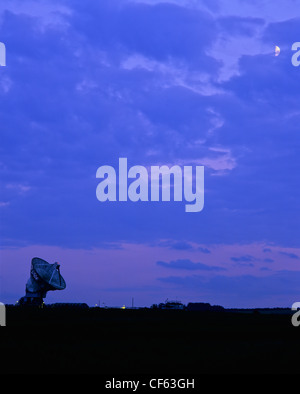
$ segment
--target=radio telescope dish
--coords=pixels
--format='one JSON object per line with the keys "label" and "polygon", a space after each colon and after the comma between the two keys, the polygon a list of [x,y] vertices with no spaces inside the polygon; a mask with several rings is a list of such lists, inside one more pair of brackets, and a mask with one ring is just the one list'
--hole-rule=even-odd
{"label": "radio telescope dish", "polygon": [[49,285],[53,287],[56,290],[61,290],[65,289],[66,285],[66,284],[62,276],[61,276],[59,268],[60,266],[58,263],[50,264],[45,261],[45,260],[38,258],[33,258],[32,261],[32,267],[40,278]]}
{"label": "radio telescope dish", "polygon": [[48,291],[58,290],[62,290],[66,288],[66,284],[65,281],[60,273],[60,266],[57,262],[50,264],[46,261],[40,258],[34,257],[31,262],[31,268],[30,277],[27,282],[26,287],[26,295],[19,300],[19,304],[41,305],[43,302],[43,298],[45,298]]}

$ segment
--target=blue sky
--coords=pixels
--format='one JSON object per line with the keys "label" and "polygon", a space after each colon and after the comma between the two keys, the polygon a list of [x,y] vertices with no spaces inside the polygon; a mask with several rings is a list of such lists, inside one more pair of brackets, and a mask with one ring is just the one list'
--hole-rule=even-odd
{"label": "blue sky", "polygon": [[[108,305],[131,304],[132,297],[142,306],[176,297],[184,302],[200,301],[227,306],[288,306],[297,301],[300,253],[299,236],[299,93],[300,69],[291,64],[293,42],[299,41],[300,7],[297,1],[124,1],[10,1],[0,2],[0,41],[6,44],[8,66],[0,68],[0,116],[1,132],[0,179],[1,301],[10,303],[22,296],[29,272],[30,260],[36,255],[51,262],[60,261],[67,284],[67,290],[50,294],[46,300],[83,301],[91,305],[101,299]],[[128,157],[128,165],[203,165],[205,169],[205,207],[200,213],[185,213],[184,203],[100,202],[96,199],[96,169],[103,164],[117,167],[119,157]],[[274,56],[274,45],[281,47],[280,56]]]}

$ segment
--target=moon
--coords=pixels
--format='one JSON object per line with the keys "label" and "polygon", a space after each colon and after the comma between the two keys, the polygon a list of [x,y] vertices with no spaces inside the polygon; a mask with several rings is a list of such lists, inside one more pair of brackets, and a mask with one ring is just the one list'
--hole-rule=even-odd
{"label": "moon", "polygon": [[280,48],[277,46],[275,46],[275,56],[278,56],[280,53]]}

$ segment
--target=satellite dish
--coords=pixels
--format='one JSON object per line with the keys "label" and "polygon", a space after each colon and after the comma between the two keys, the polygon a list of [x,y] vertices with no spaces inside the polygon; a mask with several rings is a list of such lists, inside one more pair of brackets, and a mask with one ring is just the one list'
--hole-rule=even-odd
{"label": "satellite dish", "polygon": [[53,290],[61,290],[65,289],[66,285],[66,284],[63,278],[60,273],[59,267],[61,266],[56,262],[53,264],[48,263],[44,260],[36,257],[32,259],[32,268],[41,280],[42,280],[52,287],[53,287]]}
{"label": "satellite dish", "polygon": [[43,303],[43,298],[45,298],[48,291],[58,290],[62,290],[66,288],[66,284],[63,278],[60,273],[60,266],[57,262],[50,264],[46,261],[40,258],[36,257],[31,260],[31,268],[30,277],[27,282],[26,287],[26,295],[19,300],[19,304],[40,305]]}

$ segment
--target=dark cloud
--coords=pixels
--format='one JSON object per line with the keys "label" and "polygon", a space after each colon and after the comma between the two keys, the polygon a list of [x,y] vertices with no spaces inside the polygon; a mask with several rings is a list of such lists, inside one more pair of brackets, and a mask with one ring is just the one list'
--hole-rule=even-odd
{"label": "dark cloud", "polygon": [[225,17],[218,18],[218,23],[221,29],[225,31],[229,35],[235,36],[239,35],[246,36],[251,36],[255,34],[260,27],[264,26],[265,22],[263,19],[259,18],[246,17],[230,16]]}
{"label": "dark cloud", "polygon": [[199,291],[208,295],[213,293],[216,299],[223,298],[224,302],[233,303],[237,303],[236,297],[243,301],[251,299],[254,304],[262,298],[266,298],[280,296],[285,299],[289,299],[291,303],[298,297],[299,289],[300,272],[294,271],[278,271],[278,272],[261,277],[250,275],[232,276],[218,275],[208,278],[203,276],[197,275],[182,277],[173,276],[162,278],[158,278],[160,282],[172,284],[180,288],[188,288],[199,289]]}
{"label": "dark cloud", "polygon": [[263,36],[263,40],[267,40],[269,42],[274,45],[283,46],[287,49],[290,50],[293,43],[298,41],[298,37],[296,33],[299,27],[300,20],[299,17],[295,17],[295,18],[279,22],[274,22],[269,24],[265,30]]}
{"label": "dark cloud", "polygon": [[267,263],[271,263],[275,261],[274,260],[270,258],[266,258],[262,260]]}
{"label": "dark cloud", "polygon": [[206,254],[210,254],[211,252],[208,248],[202,247],[201,246],[197,247],[193,246],[190,242],[185,241],[169,240],[162,240],[164,241],[159,241],[156,245],[164,247],[167,247],[171,249],[178,250],[192,250],[199,251]]}
{"label": "dark cloud", "polygon": [[157,261],[157,265],[167,268],[183,270],[196,270],[215,271],[224,271],[225,269],[226,268],[216,266],[212,266],[201,263],[195,263],[188,259],[179,259],[173,261],[167,262],[161,261]]}
{"label": "dark cloud", "polygon": [[183,241],[176,241],[178,242],[173,242],[170,246],[171,249],[180,250],[189,250],[193,248],[193,247],[190,243]]}
{"label": "dark cloud", "polygon": [[264,248],[263,251],[265,253],[271,252],[273,251],[269,248]]}
{"label": "dark cloud", "polygon": [[216,61],[205,56],[204,50],[209,47],[212,42],[216,37],[216,32],[213,18],[204,12],[193,9],[189,9],[171,4],[163,3],[153,6],[132,3],[133,4],[123,8],[120,17],[119,26],[120,36],[125,46],[134,52],[142,53],[159,60],[166,60],[170,57],[186,60],[189,64],[195,60],[202,68],[213,67]]}
{"label": "dark cloud", "polygon": [[292,259],[299,259],[299,256],[294,253],[285,252],[283,251],[278,252],[282,255]]}
{"label": "dark cloud", "polygon": [[242,255],[244,256],[236,257],[231,257],[231,260],[235,262],[250,262],[258,260],[253,256],[249,255]]}
{"label": "dark cloud", "polygon": [[203,253],[208,254],[212,253],[211,252],[208,248],[199,247],[196,249]]}
{"label": "dark cloud", "polygon": [[168,61],[173,58],[182,61],[193,68],[197,65],[201,70],[217,70],[218,62],[213,58],[207,55],[205,51],[216,38],[217,31],[214,20],[207,12],[167,3],[160,3],[153,5],[135,2],[117,1],[113,2],[105,0],[97,4],[90,0],[84,5],[78,2],[72,7],[75,11],[70,18],[70,22],[80,34],[84,36],[89,44],[107,50],[114,61],[120,61],[123,56],[138,53],[159,61]]}

